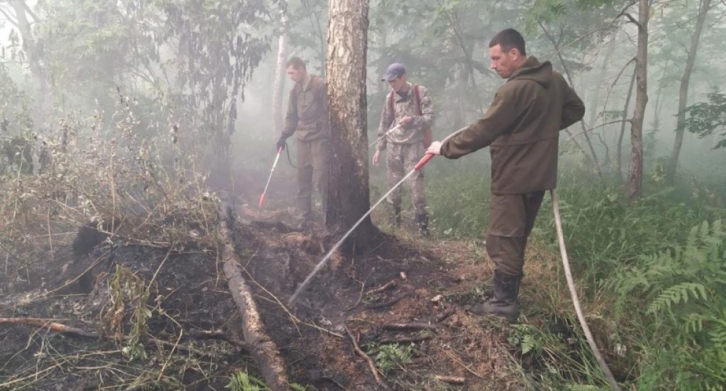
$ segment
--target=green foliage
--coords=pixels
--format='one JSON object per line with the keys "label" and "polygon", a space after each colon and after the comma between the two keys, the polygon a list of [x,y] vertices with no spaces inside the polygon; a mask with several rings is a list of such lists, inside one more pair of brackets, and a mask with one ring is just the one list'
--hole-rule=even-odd
{"label": "green foliage", "polygon": [[[239,371],[232,375],[229,382],[225,387],[231,391],[270,391],[270,389],[264,382],[264,381],[243,371]],[[289,385],[291,390],[296,391],[305,391],[309,389],[296,383],[290,383]]]}
{"label": "green foliage", "polygon": [[232,391],[268,391],[270,390],[263,381],[255,377],[250,375],[245,372],[239,371],[232,376],[229,383],[224,387]]}
{"label": "green foliage", "polygon": [[[726,232],[720,219],[711,224],[705,222],[691,229],[683,245],[651,255],[642,255],[636,265],[620,267],[606,285],[614,290],[624,312],[623,319],[637,319],[636,327],[641,329],[638,341],[642,346],[644,358],[640,361],[641,371],[644,375],[642,382],[653,381],[649,386],[658,389],[708,390],[715,389],[726,381],[726,355],[724,351],[726,339]],[[644,314],[635,312],[637,308],[648,308]]]}
{"label": "green foliage", "polygon": [[721,148],[726,147],[726,95],[717,91],[713,91],[707,95],[708,101],[695,104],[686,109],[687,118],[684,123],[684,128],[693,133],[698,134],[701,138],[713,135],[715,132],[720,131],[719,140],[714,148]]}
{"label": "green foliage", "polygon": [[369,349],[367,353],[373,357],[376,363],[377,368],[385,375],[389,373],[394,369],[402,367],[410,362],[413,352],[413,345],[386,344],[382,345],[372,345]]}
{"label": "green foliage", "polygon": [[543,347],[543,340],[540,331],[534,326],[526,324],[513,324],[507,341],[514,346],[518,346],[521,350],[521,354],[524,355],[531,352],[540,352]]}

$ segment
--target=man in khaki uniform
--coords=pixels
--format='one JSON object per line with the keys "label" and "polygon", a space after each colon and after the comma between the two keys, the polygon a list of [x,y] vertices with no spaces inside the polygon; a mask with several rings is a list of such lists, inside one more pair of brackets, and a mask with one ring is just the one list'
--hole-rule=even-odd
{"label": "man in khaki uniform", "polygon": [[427,152],[455,159],[489,146],[491,155],[492,193],[486,247],[489,256],[495,264],[493,296],[483,303],[470,308],[470,312],[514,318],[518,313],[517,297],[522,276],[526,243],[546,190],[555,189],[557,176],[559,131],[582,119],[585,111],[584,104],[560,74],[554,71],[549,60],[541,64],[535,57],[527,57],[523,38],[517,30],[507,29],[497,34],[489,43],[491,66],[506,82],[497,91],[493,101],[484,117],[444,143],[434,142]]}
{"label": "man in khaki uniform", "polygon": [[298,167],[297,179],[298,185],[297,202],[302,213],[301,218],[301,227],[306,229],[311,227],[313,217],[311,197],[314,183],[322,197],[322,208],[324,214],[327,206],[327,199],[328,169],[330,150],[328,116],[325,87],[324,83],[321,78],[309,75],[306,70],[306,65],[299,57],[292,57],[287,64],[287,73],[291,80],[296,83],[290,93],[288,106],[284,129],[277,143],[277,148],[284,148],[286,139],[296,132],[297,139],[297,151]]}
{"label": "man in khaki uniform", "polygon": [[[390,65],[383,80],[390,84],[391,90],[387,96],[382,113],[378,133],[379,141],[373,159],[373,165],[378,166],[381,151],[388,149],[386,160],[388,186],[391,187],[403,179],[406,173],[411,171],[424,154],[425,150],[424,144],[426,131],[430,131],[434,113],[432,101],[424,87],[412,84],[407,81],[407,74],[403,65],[395,63]],[[410,179],[410,193],[412,203],[415,209],[417,225],[422,236],[428,236],[428,215],[425,197],[423,175],[422,171],[417,170]],[[394,225],[400,225],[401,219],[401,191],[398,187],[386,200],[393,210]]]}

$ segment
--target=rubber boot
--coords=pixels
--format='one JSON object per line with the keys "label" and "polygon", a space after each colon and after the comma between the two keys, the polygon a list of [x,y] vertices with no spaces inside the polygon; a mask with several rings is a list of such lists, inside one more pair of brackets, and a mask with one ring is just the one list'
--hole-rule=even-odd
{"label": "rubber boot", "polygon": [[494,279],[493,296],[481,304],[478,304],[469,308],[469,312],[479,315],[491,315],[503,317],[513,320],[517,318],[519,310],[517,299],[522,275],[507,275],[495,270]]}
{"label": "rubber boot", "polygon": [[423,237],[429,237],[428,222],[428,214],[424,213],[425,214],[417,214],[416,216],[416,220],[418,227],[419,231],[419,235]]}

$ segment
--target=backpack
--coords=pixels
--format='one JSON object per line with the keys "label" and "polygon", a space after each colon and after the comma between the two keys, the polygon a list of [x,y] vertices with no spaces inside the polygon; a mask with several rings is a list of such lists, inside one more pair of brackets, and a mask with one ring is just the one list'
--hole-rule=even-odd
{"label": "backpack", "polygon": [[[414,84],[413,86],[414,96],[414,102],[416,109],[416,115],[421,116],[422,114],[420,103],[420,99],[419,86]],[[427,126],[424,130],[424,147],[427,148],[431,145],[432,141],[432,131],[430,126]],[[389,95],[389,103],[388,101],[390,111],[394,113],[395,107],[394,98],[396,93],[392,91]]]}

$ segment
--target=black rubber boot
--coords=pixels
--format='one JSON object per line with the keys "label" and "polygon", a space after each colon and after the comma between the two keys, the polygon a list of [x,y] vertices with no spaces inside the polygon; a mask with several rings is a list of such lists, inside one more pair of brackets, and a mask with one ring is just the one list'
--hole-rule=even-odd
{"label": "black rubber boot", "polygon": [[428,222],[428,214],[424,213],[425,214],[420,214],[416,215],[416,220],[418,227],[419,231],[419,235],[423,237],[429,237]]}
{"label": "black rubber boot", "polygon": [[493,296],[483,303],[470,307],[469,312],[479,315],[491,315],[503,317],[513,320],[517,318],[519,310],[517,300],[522,275],[507,275],[495,270],[494,278]]}

